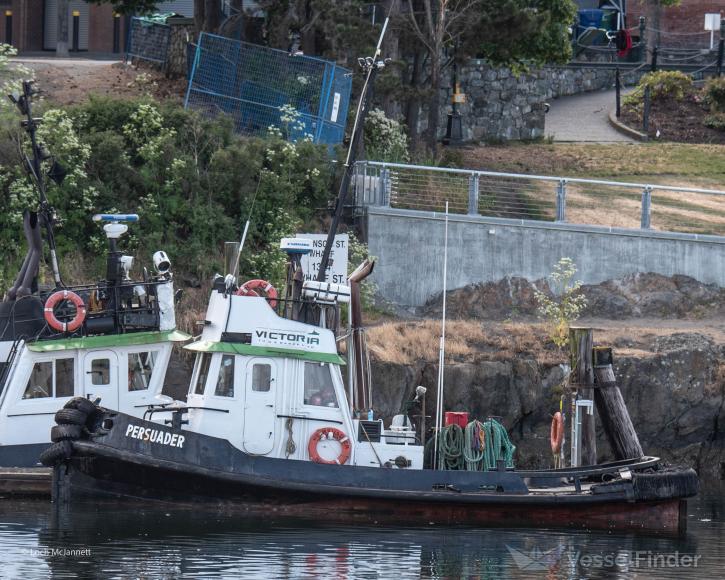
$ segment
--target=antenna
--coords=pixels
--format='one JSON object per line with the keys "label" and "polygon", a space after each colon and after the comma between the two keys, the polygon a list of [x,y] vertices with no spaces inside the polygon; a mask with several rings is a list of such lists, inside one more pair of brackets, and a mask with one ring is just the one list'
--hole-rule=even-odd
{"label": "antenna", "polygon": [[386,61],[380,58],[382,44],[389,21],[389,15],[385,20],[379,37],[375,52],[373,56],[358,59],[358,65],[366,72],[366,77],[357,107],[350,143],[344,165],[344,171],[341,181],[338,195],[336,199],[332,222],[320,262],[317,281],[325,282],[330,255],[343,210],[344,204],[348,194],[356,157],[364,126],[364,122],[368,112],[368,105],[371,99],[374,81],[379,71],[385,67]]}
{"label": "antenna", "polygon": [[445,213],[444,256],[443,273],[442,315],[440,345],[439,346],[439,363],[437,388],[436,423],[434,445],[433,467],[437,470],[438,444],[439,434],[442,428],[444,392],[444,372],[445,350],[446,325],[447,283],[447,261],[448,239],[448,220],[449,216],[448,203],[446,200]]}

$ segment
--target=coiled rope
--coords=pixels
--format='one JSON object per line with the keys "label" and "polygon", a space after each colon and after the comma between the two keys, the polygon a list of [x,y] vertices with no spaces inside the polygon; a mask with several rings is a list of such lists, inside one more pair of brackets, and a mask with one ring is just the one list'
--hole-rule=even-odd
{"label": "coiled rope", "polygon": [[513,456],[516,448],[511,442],[507,432],[503,425],[494,419],[489,419],[484,422],[475,420],[467,424],[464,430],[459,426],[455,424],[444,427],[439,434],[439,446],[438,469],[478,471],[496,470],[498,460],[503,460],[507,468],[514,468]]}

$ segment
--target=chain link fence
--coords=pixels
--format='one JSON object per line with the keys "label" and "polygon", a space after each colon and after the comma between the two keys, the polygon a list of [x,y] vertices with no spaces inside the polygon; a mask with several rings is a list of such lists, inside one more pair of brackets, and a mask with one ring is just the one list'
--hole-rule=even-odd
{"label": "chain link fence", "polygon": [[295,56],[283,51],[209,34],[202,32],[194,56],[185,105],[207,116],[228,115],[233,119],[237,132],[248,134],[265,134],[273,127],[289,140],[309,139],[316,143],[335,145],[343,141],[352,85],[350,71],[331,62],[308,56]]}
{"label": "chain link fence", "polygon": [[140,17],[133,17],[130,22],[127,47],[126,60],[129,61],[135,58],[161,65],[165,65],[168,59],[171,36],[171,27],[163,23]]}
{"label": "chain link fence", "polygon": [[448,201],[450,213],[500,218],[593,225],[622,229],[643,229],[720,236],[725,236],[725,191],[562,177],[501,173],[364,161],[356,165],[354,178],[355,204],[359,214],[367,206],[389,207],[396,209],[443,212]]}

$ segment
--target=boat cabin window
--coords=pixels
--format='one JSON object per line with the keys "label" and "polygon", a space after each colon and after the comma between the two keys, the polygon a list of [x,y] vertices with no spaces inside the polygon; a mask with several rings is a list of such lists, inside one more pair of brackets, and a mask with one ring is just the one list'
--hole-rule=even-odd
{"label": "boat cabin window", "polygon": [[208,376],[211,359],[211,353],[204,353],[200,355],[199,366],[196,383],[194,391],[195,394],[203,395],[206,382]]}
{"label": "boat cabin window", "polygon": [[148,389],[151,381],[158,354],[157,350],[148,352],[128,353],[128,391],[139,391]]}
{"label": "boat cabin window", "polygon": [[234,380],[235,356],[226,354],[223,355],[220,367],[216,386],[214,394],[217,396],[234,397]]}
{"label": "boat cabin window", "polygon": [[91,381],[93,385],[110,385],[110,359],[106,358],[100,358],[98,359],[94,359],[91,363]]}
{"label": "boat cabin window", "polygon": [[252,390],[258,392],[269,392],[271,387],[271,365],[258,363],[253,365],[252,374]]}
{"label": "boat cabin window", "polygon": [[338,404],[330,371],[329,365],[324,363],[304,362],[304,404],[318,406],[337,408]]}
{"label": "boat cabin window", "polygon": [[51,361],[36,362],[33,367],[30,378],[22,397],[24,399],[29,399],[54,397],[69,397],[74,395],[74,358],[65,358]]}

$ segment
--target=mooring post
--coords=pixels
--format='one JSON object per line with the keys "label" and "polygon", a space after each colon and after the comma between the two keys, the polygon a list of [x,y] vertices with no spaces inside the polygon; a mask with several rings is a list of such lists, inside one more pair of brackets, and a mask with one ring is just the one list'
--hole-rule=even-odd
{"label": "mooring post", "polygon": [[716,76],[720,78],[722,74],[723,62],[725,51],[725,38],[720,38],[718,46],[718,52],[717,63]]}
{"label": "mooring post", "polygon": [[593,352],[595,383],[594,393],[596,406],[605,434],[615,456],[615,460],[637,459],[645,455],[620,390],[616,383],[615,375],[613,369],[613,360],[612,349],[608,347],[594,347]]}
{"label": "mooring post", "polygon": [[479,203],[479,173],[474,173],[469,176],[468,193],[468,215],[479,215],[478,205]]}
{"label": "mooring post", "polygon": [[656,72],[657,70],[658,50],[658,46],[654,46],[652,53],[651,68],[651,72]]}
{"label": "mooring post", "polygon": [[[574,385],[580,395],[580,400],[589,401],[594,401],[594,376],[592,355],[593,349],[593,330],[589,328],[570,328],[569,334],[570,354],[570,361]],[[594,465],[597,461],[597,454],[595,424],[595,417],[593,412],[590,414],[584,411],[582,422],[581,449],[577,456],[581,459],[581,465]]]}
{"label": "mooring post", "polygon": [[557,185],[557,192],[556,219],[557,222],[566,222],[566,191],[567,179],[560,179]]}
{"label": "mooring post", "polygon": [[641,229],[650,229],[651,225],[651,198],[652,186],[647,186],[642,190],[641,211]]}

